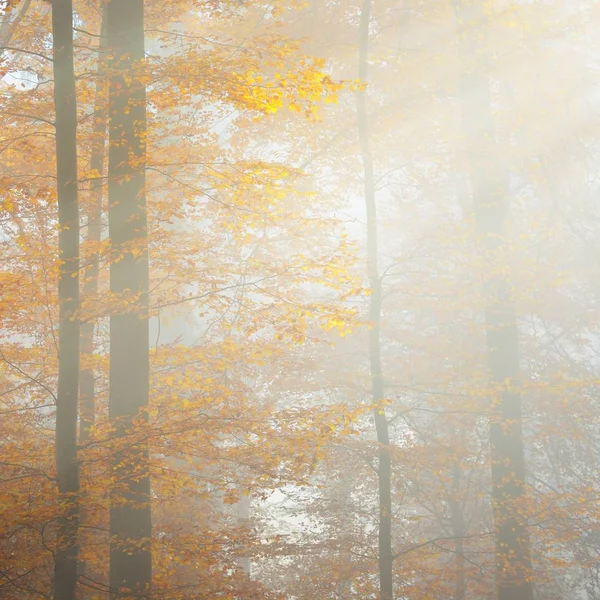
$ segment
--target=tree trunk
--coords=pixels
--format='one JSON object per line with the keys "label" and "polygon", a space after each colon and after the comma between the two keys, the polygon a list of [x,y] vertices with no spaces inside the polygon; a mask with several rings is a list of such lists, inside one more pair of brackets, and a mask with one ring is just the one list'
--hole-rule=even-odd
{"label": "tree trunk", "polygon": [[[374,164],[370,148],[366,89],[357,93],[357,110],[360,147],[364,169],[364,189],[367,218],[367,257],[370,292],[370,306],[369,317],[371,324],[369,335],[369,352],[373,403],[378,404],[385,399],[381,359],[380,328],[382,297],[381,279],[378,272],[378,254],[377,215],[375,193]],[[378,459],[379,514],[379,542],[378,557],[381,600],[393,600],[393,561],[391,531],[392,504],[391,499],[391,460],[389,443],[388,422],[383,408],[377,408],[373,411],[379,448]],[[368,59],[371,0],[364,0],[361,11],[360,22],[359,57],[359,79],[366,84],[368,80]]]}
{"label": "tree trunk", "polygon": [[519,512],[526,492],[525,464],[521,409],[519,343],[516,313],[510,297],[510,288],[505,261],[506,252],[505,225],[508,214],[508,174],[497,149],[494,132],[487,62],[481,30],[486,20],[482,4],[471,0],[454,0],[459,30],[459,50],[463,71],[460,98],[469,164],[475,214],[481,246],[482,258],[486,261],[484,291],[488,362],[495,395],[491,409],[490,440],[497,576],[497,596],[499,600],[533,600],[532,568],[526,518]]}
{"label": "tree trunk", "polygon": [[[102,225],[103,178],[107,119],[107,87],[105,82],[107,41],[106,32],[106,6],[103,12],[100,41],[98,51],[97,78],[94,107],[94,120],[90,164],[90,169],[96,176],[91,182],[91,202],[88,212],[86,241],[97,246],[101,239]],[[95,377],[92,362],[94,346],[95,318],[90,318],[81,325],[81,339],[82,367],[80,377],[80,405],[81,413],[79,437],[81,441],[88,441],[91,427],[95,420]],[[94,249],[90,261],[90,266],[83,283],[83,295],[85,299],[92,299],[97,296],[99,271],[99,257],[97,249]]]}
{"label": "tree trunk", "polygon": [[[97,176],[91,181],[90,203],[87,213],[87,228],[86,241],[95,246],[100,242],[102,233],[103,176],[105,159],[105,148],[107,128],[107,112],[106,57],[107,44],[106,31],[106,8],[104,6],[98,51],[97,74],[94,107],[94,118],[90,162],[90,168]],[[94,340],[96,320],[93,315],[85,320],[81,326],[81,363],[79,397],[80,409],[79,443],[88,442],[91,428],[95,422],[96,406],[95,374],[93,365]],[[96,247],[91,253],[89,268],[85,274],[82,289],[84,300],[97,298],[99,271],[99,254]],[[80,515],[81,526],[85,527],[87,518],[85,504],[83,500]],[[79,560],[79,577],[85,576],[87,568],[85,561]],[[84,593],[84,599],[89,596]]]}
{"label": "tree trunk", "polygon": [[[109,232],[113,256],[110,268],[110,291],[119,298],[128,297],[128,307],[118,309],[110,318],[110,355],[109,415],[115,427],[118,439],[134,434],[139,423],[145,421],[149,389],[149,354],[147,217],[145,193],[145,160],[146,108],[145,85],[143,80],[144,38],[143,0],[111,1],[107,6],[107,30],[109,49],[109,149],[108,172]],[[150,485],[147,443],[122,443],[114,457],[113,470],[116,480],[110,511],[110,586],[112,599],[129,597],[149,598],[152,569],[150,543],[151,529]]]}
{"label": "tree trunk", "polygon": [[76,132],[77,128],[76,95],[73,56],[72,17],[72,0],[52,0],[52,22],[57,174],[57,185],[59,221],[59,364],[56,418],[56,464],[60,503],[54,571],[54,597],[58,600],[75,600],[77,579],[79,509],[79,466],[77,460],[77,436],[80,326],[79,317],[79,229]]}

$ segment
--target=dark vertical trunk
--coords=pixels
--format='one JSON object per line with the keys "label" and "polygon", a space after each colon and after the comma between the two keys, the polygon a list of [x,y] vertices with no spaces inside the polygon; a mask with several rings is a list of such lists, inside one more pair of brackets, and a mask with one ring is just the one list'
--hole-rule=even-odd
{"label": "dark vertical trunk", "polygon": [[460,98],[469,164],[474,207],[483,258],[487,261],[484,290],[486,332],[489,369],[495,390],[490,427],[490,448],[492,468],[492,496],[494,512],[497,573],[497,594],[499,600],[533,600],[532,569],[526,519],[520,512],[526,486],[521,407],[521,394],[518,389],[520,375],[517,319],[511,299],[505,261],[506,249],[505,230],[508,213],[508,174],[497,149],[492,114],[488,69],[481,28],[486,23],[482,4],[465,0],[454,0],[459,30],[459,49],[463,72]]}
{"label": "dark vertical trunk", "polygon": [[[384,389],[381,358],[380,327],[382,300],[382,288],[378,268],[377,212],[376,208],[374,166],[370,147],[366,90],[357,93],[357,110],[360,147],[364,170],[364,189],[367,218],[367,256],[370,293],[370,314],[369,351],[373,403],[380,403],[384,398]],[[374,410],[374,417],[379,448],[378,459],[379,515],[379,553],[380,600],[393,600],[393,561],[391,531],[391,460],[389,442],[388,424],[384,408]],[[370,0],[364,0],[362,7],[360,19],[359,60],[359,77],[364,84],[368,82],[369,31],[371,6]]]}
{"label": "dark vertical trunk", "polygon": [[[146,102],[143,76],[144,48],[144,0],[110,1],[107,6],[107,32],[109,48],[109,149],[108,172],[109,232],[113,256],[110,269],[110,284],[112,293],[129,299],[128,305],[110,317],[110,369],[109,414],[119,437],[134,435],[139,423],[145,420],[149,389],[148,270],[147,235],[147,217],[145,191],[145,168]],[[110,517],[111,544],[110,551],[110,576],[111,598],[123,598],[132,595],[138,598],[149,598],[152,572],[150,542],[151,530],[150,483],[148,468],[148,448],[144,442],[133,443],[122,444],[114,457],[113,471],[117,482],[112,494]]]}
{"label": "dark vertical trunk", "polygon": [[[102,225],[103,177],[107,121],[107,88],[105,80],[105,66],[107,45],[106,30],[106,7],[103,13],[100,42],[98,50],[97,79],[95,94],[94,113],[90,167],[95,176],[91,183],[91,202],[88,212],[86,241],[95,246],[101,241]],[[95,320],[91,318],[81,325],[81,343],[82,365],[80,377],[80,406],[81,412],[79,437],[82,442],[88,440],[90,429],[95,420],[95,377],[92,361],[94,345]],[[99,269],[99,256],[96,248],[94,248],[83,284],[83,296],[87,300],[97,297]]]}
{"label": "dark vertical trunk", "polygon": [[75,82],[73,58],[72,13],[72,0],[52,0],[52,22],[57,175],[57,187],[59,218],[59,256],[61,264],[59,274],[59,364],[56,418],[56,464],[60,504],[54,571],[54,597],[58,600],[75,600],[77,579],[79,507],[79,468],[77,460],[77,432],[79,365],[79,230],[76,133],[77,123]]}

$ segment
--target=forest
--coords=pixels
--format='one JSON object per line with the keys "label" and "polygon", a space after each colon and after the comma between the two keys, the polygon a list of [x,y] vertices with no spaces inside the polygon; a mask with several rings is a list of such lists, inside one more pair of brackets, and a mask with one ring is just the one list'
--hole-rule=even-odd
{"label": "forest", "polygon": [[0,0],[0,600],[600,600],[600,2],[595,0]]}

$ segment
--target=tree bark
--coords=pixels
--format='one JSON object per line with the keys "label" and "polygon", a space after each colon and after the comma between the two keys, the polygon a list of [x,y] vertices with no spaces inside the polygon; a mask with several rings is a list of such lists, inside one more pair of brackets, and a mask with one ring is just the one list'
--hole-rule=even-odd
{"label": "tree bark", "polygon": [[[367,263],[370,292],[370,304],[369,317],[371,325],[369,333],[369,351],[372,397],[375,405],[384,400],[384,388],[381,358],[380,328],[382,299],[381,279],[378,270],[378,254],[377,211],[375,193],[374,165],[370,146],[366,88],[357,92],[357,112],[359,132],[359,139],[364,171],[364,190],[367,218]],[[379,528],[379,538],[378,559],[381,600],[393,600],[393,563],[391,523],[392,510],[391,493],[391,459],[389,443],[388,421],[383,408],[376,408],[373,413],[379,447],[378,456]],[[371,0],[364,0],[360,16],[359,49],[359,78],[365,85],[368,81],[369,30],[371,9]]]}
{"label": "tree bark", "polygon": [[80,326],[79,317],[79,229],[76,132],[77,128],[77,115],[73,52],[72,18],[73,13],[71,0],[52,0],[52,15],[53,54],[58,206],[59,220],[59,364],[56,418],[56,465],[60,504],[54,570],[53,592],[55,600],[75,600],[77,579],[79,508],[79,467],[77,459],[77,436]]}
{"label": "tree bark", "polygon": [[508,174],[497,149],[493,122],[488,65],[481,28],[487,22],[481,3],[470,0],[453,0],[458,24],[459,48],[462,70],[460,99],[469,165],[475,215],[480,239],[482,258],[486,261],[484,291],[488,363],[494,390],[494,398],[491,409],[490,442],[493,510],[494,508],[497,593],[498,600],[533,600],[532,567],[526,518],[520,512],[526,492],[526,483],[521,398],[518,388],[520,377],[520,348],[516,313],[510,297],[510,287],[505,260],[507,249],[505,231],[508,214]]}
{"label": "tree bark", "polygon": [[[109,414],[119,439],[134,434],[139,424],[145,420],[149,389],[149,354],[147,217],[145,191],[146,131],[146,96],[142,70],[144,61],[144,0],[110,1],[107,6],[107,18],[109,90],[109,148],[108,171],[109,232],[113,256],[110,268],[110,291],[120,299],[126,296],[129,300],[127,307],[118,309],[110,318],[110,355]],[[138,598],[149,598],[152,574],[150,485],[147,443],[122,443],[114,457],[113,470],[116,480],[110,511],[110,586],[112,599],[134,596]]]}
{"label": "tree bark", "polygon": [[[106,7],[104,7],[98,52],[97,75],[94,108],[94,120],[90,161],[90,169],[97,175],[91,182],[91,202],[88,212],[86,241],[97,246],[101,239],[102,223],[103,179],[107,122],[107,88],[105,80],[107,43],[106,30]],[[89,440],[90,429],[95,421],[95,377],[92,361],[94,346],[95,319],[90,318],[81,325],[81,351],[83,364],[80,375],[80,408],[81,412],[79,437],[82,442]],[[85,299],[92,299],[97,296],[99,271],[99,255],[97,249],[93,249],[89,269],[85,276],[82,291]]]}
{"label": "tree bark", "polygon": [[[106,80],[106,54],[107,48],[106,25],[106,6],[104,6],[98,51],[97,72],[94,106],[94,118],[91,147],[90,168],[97,176],[90,183],[90,204],[87,211],[87,227],[86,242],[94,246],[90,259],[89,270],[85,273],[82,289],[84,300],[96,299],[98,293],[99,257],[97,246],[101,239],[102,232],[103,178],[108,115],[107,111],[108,91]],[[81,324],[81,361],[79,398],[80,408],[79,439],[81,444],[89,440],[90,431],[95,421],[96,407],[95,373],[93,365],[94,339],[96,320],[93,316],[88,318]],[[80,524],[85,527],[87,518],[85,501],[81,501]],[[79,577],[86,575],[87,566],[84,560],[79,560]],[[83,599],[90,595],[84,592]],[[86,490],[82,490],[82,500]]]}

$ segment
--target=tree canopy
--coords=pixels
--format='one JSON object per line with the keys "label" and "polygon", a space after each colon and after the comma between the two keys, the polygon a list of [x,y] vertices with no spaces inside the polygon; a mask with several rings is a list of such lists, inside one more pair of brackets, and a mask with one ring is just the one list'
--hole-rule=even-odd
{"label": "tree canopy", "polygon": [[597,197],[599,6],[586,0],[406,0],[3,0],[0,7],[0,598],[10,600],[205,600],[365,600],[563,600],[600,598],[600,235]]}

